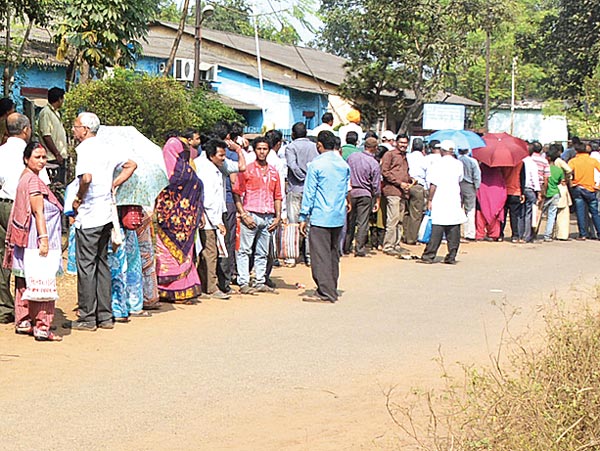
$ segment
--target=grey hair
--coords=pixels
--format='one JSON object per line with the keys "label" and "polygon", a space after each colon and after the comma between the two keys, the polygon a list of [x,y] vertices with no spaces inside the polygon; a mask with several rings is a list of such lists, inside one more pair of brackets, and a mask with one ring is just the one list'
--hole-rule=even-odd
{"label": "grey hair", "polygon": [[96,114],[89,112],[83,112],[78,115],[78,119],[80,120],[81,125],[87,127],[91,133],[95,134],[98,132],[100,125],[100,121]]}
{"label": "grey hair", "polygon": [[7,129],[9,136],[17,136],[21,134],[26,127],[30,127],[30,122],[27,116],[19,113],[14,113],[9,115],[7,119]]}

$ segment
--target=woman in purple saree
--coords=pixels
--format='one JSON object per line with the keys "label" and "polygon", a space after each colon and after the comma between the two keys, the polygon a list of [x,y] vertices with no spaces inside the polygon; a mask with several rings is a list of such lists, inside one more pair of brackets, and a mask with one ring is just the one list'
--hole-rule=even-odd
{"label": "woman in purple saree", "polygon": [[203,184],[190,164],[190,150],[184,139],[172,137],[168,140],[163,149],[163,156],[165,161],[169,185],[162,190],[157,198],[155,211],[157,223],[156,256],[158,290],[160,299],[171,302],[193,304],[197,296],[201,295],[201,285],[194,260],[194,238],[203,214]]}

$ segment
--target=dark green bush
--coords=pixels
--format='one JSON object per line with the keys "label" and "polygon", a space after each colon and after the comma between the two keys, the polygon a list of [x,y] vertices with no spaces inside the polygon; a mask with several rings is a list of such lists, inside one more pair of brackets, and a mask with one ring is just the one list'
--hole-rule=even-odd
{"label": "dark green bush", "polygon": [[181,130],[192,126],[206,132],[219,120],[239,120],[240,116],[233,110],[212,96],[205,90],[199,90],[195,93],[188,91],[177,81],[168,77],[157,77],[122,69],[115,69],[114,76],[78,85],[67,94],[63,109],[66,126],[70,127],[79,112],[90,111],[98,115],[103,125],[133,126],[150,139],[161,146],[164,142],[164,134],[170,130]]}

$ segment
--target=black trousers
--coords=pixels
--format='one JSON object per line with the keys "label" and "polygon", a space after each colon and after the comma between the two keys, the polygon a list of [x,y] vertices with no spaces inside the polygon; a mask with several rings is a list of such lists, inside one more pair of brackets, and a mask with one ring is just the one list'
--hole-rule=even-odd
{"label": "black trousers", "polygon": [[108,262],[108,245],[111,233],[112,223],[100,227],[85,229],[76,229],[76,253],[78,278],[77,283],[79,318],[80,322],[101,323],[112,319],[111,278],[110,268]]}
{"label": "black trousers", "polygon": [[229,291],[232,278],[236,272],[235,265],[235,252],[236,230],[237,223],[235,203],[227,203],[226,206],[227,210],[224,214],[223,221],[226,228],[225,242],[228,253],[228,258],[218,258],[217,270],[218,286],[221,291],[225,292]]}
{"label": "black trousers", "polygon": [[14,203],[10,202],[0,201],[0,323],[9,323],[14,321],[14,299],[10,289],[11,270],[2,268],[1,264],[4,259],[5,249],[5,241],[11,210]]}
{"label": "black trousers", "polygon": [[342,227],[328,228],[311,225],[311,230],[309,236],[309,242],[311,253],[311,270],[313,279],[317,285],[317,295],[332,301],[338,300],[337,287],[339,276],[340,242],[340,238]]}
{"label": "black trousers", "polygon": [[502,225],[502,236],[504,236],[504,229],[508,218],[508,214],[510,214],[511,232],[512,233],[511,238],[514,239],[518,239],[520,234],[519,233],[519,224],[522,220],[522,217],[524,213],[523,205],[520,201],[520,196],[508,195],[505,206],[505,217],[504,222]]}
{"label": "black trousers", "polygon": [[373,202],[372,198],[367,196],[351,198],[351,210],[347,215],[347,228],[344,243],[344,253],[349,254],[352,250],[353,241],[355,241],[354,250],[356,254],[366,254],[365,247],[368,239],[369,223],[369,219],[372,208]]}
{"label": "black trousers", "polygon": [[450,262],[455,261],[458,251],[460,243],[460,225],[432,225],[432,231],[430,240],[426,247],[422,257],[423,260],[432,261],[435,259],[438,250],[441,244],[444,234],[446,235],[448,252],[444,260]]}

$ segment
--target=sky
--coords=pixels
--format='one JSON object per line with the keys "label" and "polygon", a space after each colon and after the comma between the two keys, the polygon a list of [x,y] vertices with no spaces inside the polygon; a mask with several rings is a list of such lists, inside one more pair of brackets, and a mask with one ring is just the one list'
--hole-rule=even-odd
{"label": "sky", "polygon": [[[280,14],[285,15],[285,10],[289,9],[299,2],[296,0],[269,0],[248,0],[249,4],[253,5],[256,13],[260,15],[267,14],[271,14],[273,10],[278,11],[284,11]],[[314,38],[314,35],[297,21],[293,18],[291,21],[296,27],[300,35],[302,42],[306,43],[310,41]],[[321,23],[316,16],[312,16],[309,20],[313,25],[316,30],[320,27]],[[318,9],[320,2],[319,0],[304,0],[306,1],[314,3],[314,11]],[[183,0],[176,0],[176,3],[181,7]],[[211,3],[204,0],[202,0],[202,4]],[[191,4],[197,0],[190,0],[190,4]]]}

